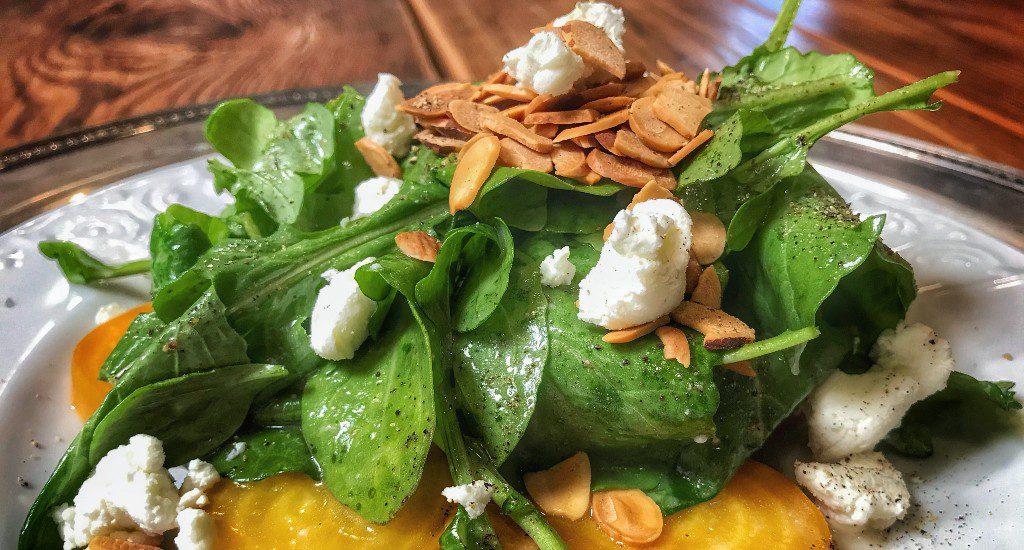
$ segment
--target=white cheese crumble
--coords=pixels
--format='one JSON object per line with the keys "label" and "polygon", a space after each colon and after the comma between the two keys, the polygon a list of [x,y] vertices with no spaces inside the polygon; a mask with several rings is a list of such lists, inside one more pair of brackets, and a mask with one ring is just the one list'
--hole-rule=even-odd
{"label": "white cheese crumble", "polygon": [[354,190],[354,200],[353,213],[350,219],[356,219],[368,216],[380,210],[398,194],[402,184],[402,180],[395,178],[381,176],[368,179],[358,184]]}
{"label": "white cheese crumble", "polygon": [[364,295],[355,279],[355,272],[361,266],[374,260],[374,258],[368,258],[343,271],[329,270],[322,275],[328,282],[318,293],[312,313],[310,333],[311,347],[318,356],[331,360],[346,360],[354,357],[355,352],[368,336],[368,325],[370,318],[376,309],[376,302]]}
{"label": "white cheese crumble", "polygon": [[153,535],[158,535],[174,527],[178,501],[178,493],[170,475],[163,465],[165,457],[160,440],[147,435],[135,435],[127,443],[112,450],[98,462],[95,471],[82,485],[71,506],[64,505],[54,510],[54,519],[61,532],[65,550],[84,547],[95,537],[121,531],[141,531]]}
{"label": "white cheese crumble", "polygon": [[569,284],[575,275],[576,268],[569,260],[570,250],[568,246],[555,250],[541,262],[540,266],[541,280],[542,284],[551,287],[556,287]]}
{"label": "white cheese crumble", "polygon": [[795,476],[798,483],[806,488],[819,503],[829,521],[844,525],[872,529],[884,529],[905,516],[910,504],[910,495],[902,476],[882,454],[877,452],[867,452],[847,457],[836,463],[804,463],[797,461],[795,465]]}
{"label": "white cheese crumble", "polygon": [[247,443],[243,441],[238,441],[233,444],[229,452],[225,457],[226,460],[231,461],[235,460],[245,452],[247,448]]}
{"label": "white cheese crumble", "polygon": [[442,494],[449,502],[456,503],[464,507],[469,517],[473,519],[483,514],[487,505],[496,489],[494,485],[481,480],[476,480],[469,484],[449,487],[442,490]]}
{"label": "white cheese crumble", "polygon": [[415,121],[411,115],[395,108],[405,100],[400,87],[402,82],[396,77],[388,73],[379,73],[377,83],[367,98],[360,117],[365,136],[383,147],[394,157],[403,157],[408,153],[413,135],[416,131]]}
{"label": "white cheese crumble", "polygon": [[832,461],[841,457],[870,450],[893,429],[899,426],[905,414],[914,403],[944,388],[950,373],[955,365],[948,342],[938,337],[930,327],[919,323],[909,325],[902,323],[895,329],[883,332],[871,352],[876,365],[865,373],[854,375],[838,372],[830,376],[808,399],[806,408],[809,427],[809,444],[817,460]]}
{"label": "white cheese crumble", "polygon": [[506,53],[503,59],[506,73],[516,80],[518,85],[532,89],[539,94],[548,93],[554,95],[559,95],[569,92],[577,81],[589,75],[592,71],[584,62],[582,58],[565,45],[558,35],[551,31],[543,31],[534,35],[527,44]]}
{"label": "white cheese crumble", "polygon": [[578,319],[613,330],[634,326],[654,320],[667,314],[682,302],[685,290],[685,270],[688,263],[692,224],[691,218],[679,203],[668,199],[657,199],[639,203],[630,210],[622,210],[615,217],[613,231],[603,246],[598,262],[580,283]]}
{"label": "white cheese crumble", "polygon": [[118,316],[128,311],[128,309],[116,302],[111,302],[100,307],[96,312],[94,318],[94,324],[99,325],[105,323]]}
{"label": "white cheese crumble", "polygon": [[174,540],[177,550],[212,550],[215,536],[213,517],[205,511],[193,508],[188,508],[178,512],[177,519],[179,531]]}
{"label": "white cheese crumble", "polygon": [[570,13],[554,19],[553,26],[560,27],[573,20],[584,21],[602,29],[609,38],[620,50],[624,49],[623,40],[625,29],[625,19],[622,9],[604,2],[578,2]]}

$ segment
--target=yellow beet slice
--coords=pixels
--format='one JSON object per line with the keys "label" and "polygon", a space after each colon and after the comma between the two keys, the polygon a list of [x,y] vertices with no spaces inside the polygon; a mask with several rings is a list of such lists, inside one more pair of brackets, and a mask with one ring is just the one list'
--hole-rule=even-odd
{"label": "yellow beet slice", "polygon": [[73,352],[71,364],[71,405],[83,421],[87,420],[95,411],[113,386],[108,382],[98,379],[100,368],[137,315],[153,311],[150,304],[144,304],[119,315],[96,327],[78,342]]}

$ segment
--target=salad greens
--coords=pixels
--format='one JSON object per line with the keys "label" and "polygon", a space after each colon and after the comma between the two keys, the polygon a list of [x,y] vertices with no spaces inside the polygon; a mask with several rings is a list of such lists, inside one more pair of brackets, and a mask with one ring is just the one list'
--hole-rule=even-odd
{"label": "salad greens", "polygon": [[[544,549],[565,547],[543,516],[517,489],[522,472],[544,468],[582,449],[591,457],[594,489],[642,488],[667,514],[711,498],[811,391],[836,369],[858,372],[869,366],[866,354],[881,331],[896,326],[917,294],[912,268],[879,240],[885,217],[859,218],[805,159],[809,148],[826,133],[866,114],[888,110],[937,108],[931,93],[955,81],[957,72],[942,73],[880,96],[874,93],[872,72],[849,54],[825,55],[783,47],[799,2],[787,0],[768,41],[722,72],[721,96],[704,123],[716,133],[702,151],[677,168],[677,194],[689,210],[715,213],[728,227],[727,252],[718,264],[723,276],[724,307],[755,328],[760,340],[723,353],[705,350],[699,334],[689,330],[692,360],[689,368],[665,359],[654,334],[617,346],[602,342],[603,330],[577,320],[578,283],[597,261],[603,228],[633,195],[626,187],[607,180],[591,186],[549,174],[504,167],[493,171],[470,210],[451,216],[447,202],[455,161],[418,146],[403,160],[400,193],[377,213],[351,221],[354,187],[373,174],[356,148],[364,99],[350,87],[327,105],[311,104],[288,121],[248,99],[218,105],[205,124],[206,138],[228,162],[210,160],[214,186],[234,196],[234,204],[215,216],[174,204],[155,217],[150,259],[110,267],[71,243],[41,242],[40,251],[56,260],[69,281],[83,283],[150,271],[155,312],[138,317],[103,366],[100,375],[115,386],[70,447],[33,506],[21,534],[20,549],[60,545],[51,510],[71,500],[103,454],[141,432],[163,439],[170,466],[205,456],[228,478],[247,482],[284,472],[303,472],[322,481],[337,499],[373,522],[388,522],[417,488],[431,444],[444,450],[456,485],[481,479],[495,486],[494,501]],[[361,291],[377,303],[368,340],[351,361],[325,361],[310,349],[309,318],[326,269],[346,269],[371,256],[354,274]],[[935,411],[983,404],[996,411],[1020,408],[1008,382],[983,382],[955,372],[947,389],[916,405],[886,445],[915,457],[931,454]],[[440,541],[444,549],[489,548],[498,544],[486,514],[472,520],[461,505]],[[435,264],[414,260],[396,250],[395,235],[424,230],[443,239]],[[540,260],[565,245],[577,272],[572,284],[554,288],[541,285]],[[750,360],[757,376],[744,377],[720,365]]]}

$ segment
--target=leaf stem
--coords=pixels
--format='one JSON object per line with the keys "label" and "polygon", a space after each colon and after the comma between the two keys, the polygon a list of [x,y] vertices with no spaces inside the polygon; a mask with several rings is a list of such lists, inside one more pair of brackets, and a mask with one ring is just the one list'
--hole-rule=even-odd
{"label": "leaf stem", "polygon": [[793,25],[796,15],[802,0],[785,0],[777,16],[770,34],[767,40],[763,43],[761,47],[771,52],[777,51],[783,47],[787,41],[788,35]]}
{"label": "leaf stem", "polygon": [[813,339],[820,335],[820,330],[813,326],[795,330],[787,331],[773,337],[748,344],[722,354],[721,359],[723,364],[733,363],[766,355],[804,343]]}
{"label": "leaf stem", "polygon": [[851,78],[845,75],[835,75],[819,79],[774,89],[768,89],[762,92],[754,92],[745,94],[739,94],[724,99],[719,102],[722,108],[730,108],[736,105],[740,105],[744,108],[750,108],[782,105],[823,95],[827,93],[842,89],[851,83]]}

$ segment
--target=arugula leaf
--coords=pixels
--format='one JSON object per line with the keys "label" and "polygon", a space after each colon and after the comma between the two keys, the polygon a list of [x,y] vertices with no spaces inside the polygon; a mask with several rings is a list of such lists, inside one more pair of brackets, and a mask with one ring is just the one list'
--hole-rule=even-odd
{"label": "arugula leaf", "polygon": [[[236,482],[254,482],[280,473],[297,472],[304,473],[318,481],[322,475],[298,427],[285,427],[283,428],[266,428],[254,431],[241,431],[203,459],[216,468],[221,475]],[[234,446],[238,443],[243,443],[245,448],[240,455],[233,456]]]}
{"label": "arugula leaf", "polygon": [[192,267],[209,248],[227,238],[228,234],[228,226],[222,219],[210,216],[178,204],[171,204],[164,213],[156,214],[150,240],[151,267],[154,291],[158,290]]}
{"label": "arugula leaf", "polygon": [[108,264],[87,253],[82,247],[74,243],[66,241],[44,241],[39,243],[39,250],[46,257],[57,260],[58,265],[66,279],[71,283],[80,284],[87,284],[107,279],[121,277],[148,272],[151,263],[149,259],[136,260],[120,264]]}
{"label": "arugula leaf", "polygon": [[888,434],[882,444],[903,455],[918,458],[925,458],[934,454],[933,437],[937,434],[944,437],[977,440],[1007,429],[1011,411],[1017,411],[1024,407],[1017,398],[1013,390],[1015,383],[1011,381],[982,381],[962,372],[952,372],[945,388],[912,406],[904,418],[900,426]]}

